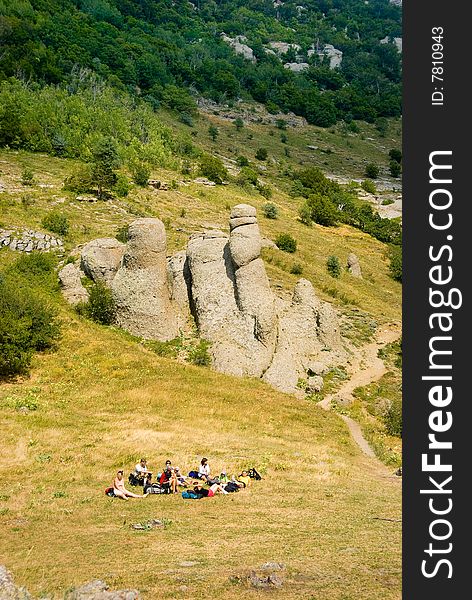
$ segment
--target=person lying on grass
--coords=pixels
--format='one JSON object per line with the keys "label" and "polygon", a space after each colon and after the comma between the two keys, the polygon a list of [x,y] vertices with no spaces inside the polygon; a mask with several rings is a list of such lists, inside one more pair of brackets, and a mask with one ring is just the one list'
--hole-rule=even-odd
{"label": "person lying on grass", "polygon": [[123,470],[119,470],[116,476],[113,481],[113,487],[114,495],[127,501],[130,497],[133,498],[143,498],[147,496],[147,494],[142,495],[138,495],[128,491],[124,485],[123,474]]}
{"label": "person lying on grass", "polygon": [[174,469],[175,476],[177,480],[177,484],[184,487],[188,487],[187,478],[183,475],[178,466],[177,465]]}
{"label": "person lying on grass", "polygon": [[244,487],[248,487],[250,483],[250,478],[247,471],[245,470],[243,470],[239,476],[238,474],[237,481],[238,482],[244,484]]}
{"label": "person lying on grass", "polygon": [[223,486],[219,484],[213,484],[209,489],[203,488],[203,484],[199,482],[195,484],[194,491],[195,493],[204,497],[213,497],[216,493],[229,494],[225,490]]}

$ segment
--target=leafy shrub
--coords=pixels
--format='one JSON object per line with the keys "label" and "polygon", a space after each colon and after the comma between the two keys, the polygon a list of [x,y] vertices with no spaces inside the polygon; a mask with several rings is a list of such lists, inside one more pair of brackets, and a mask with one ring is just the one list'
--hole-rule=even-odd
{"label": "leafy shrub", "polygon": [[210,343],[206,340],[202,340],[199,341],[198,345],[188,352],[188,357],[189,361],[193,364],[199,366],[211,366],[211,356],[209,352]]}
{"label": "leafy shrub", "polygon": [[34,174],[32,170],[28,168],[24,168],[21,174],[21,179],[22,185],[26,186],[30,186],[34,184]]}
{"label": "leafy shrub", "polygon": [[388,434],[394,436],[398,437],[402,437],[402,403],[400,399],[392,399],[390,403],[383,416],[384,421],[386,430]]}
{"label": "leafy shrub", "polygon": [[83,315],[98,323],[105,325],[110,325],[114,322],[115,316],[115,304],[111,290],[102,283],[99,282],[92,285],[89,292],[89,298],[87,302],[77,305],[77,311]]}
{"label": "leafy shrub", "polygon": [[389,164],[389,170],[392,177],[397,178],[400,176],[401,172],[401,167],[400,163],[394,160],[391,160]]}
{"label": "leafy shrub", "polygon": [[318,193],[329,197],[330,195],[340,191],[340,187],[338,183],[327,178],[318,167],[309,167],[300,171],[294,175],[296,181],[294,187],[298,194],[308,198],[313,193]]}
{"label": "leafy shrub", "polygon": [[286,130],[287,128],[287,123],[285,119],[277,119],[276,122],[276,127],[281,130]]}
{"label": "leafy shrub", "polygon": [[303,272],[303,268],[301,264],[299,263],[294,263],[291,268],[290,271],[291,274],[297,275],[301,275]]}
{"label": "leafy shrub", "polygon": [[334,255],[332,255],[328,257],[326,265],[327,266],[327,270],[330,275],[335,278],[339,278],[341,274],[341,267],[340,262],[338,257]]}
{"label": "leafy shrub", "polygon": [[92,150],[91,176],[93,185],[96,186],[98,198],[104,198],[107,194],[115,185],[117,181],[117,175],[114,170],[119,166],[118,152],[115,140],[111,137],[107,137],[102,139],[96,144]]}
{"label": "leafy shrub", "polygon": [[[51,348],[60,335],[60,325],[56,318],[56,311],[50,307],[42,294],[29,286],[26,273],[24,278],[9,277],[5,275],[0,276],[0,377],[7,377],[15,375],[28,373],[34,352]],[[20,268],[17,273],[22,273]]]}
{"label": "leafy shrub", "polygon": [[182,339],[180,337],[164,342],[156,340],[147,340],[144,344],[146,348],[148,348],[158,355],[158,356],[170,358],[176,358],[180,349],[182,345]]}
{"label": "leafy shrub", "polygon": [[286,144],[287,144],[288,140],[288,136],[284,133],[283,132],[280,136],[280,139],[281,143]]}
{"label": "leafy shrub", "polygon": [[122,173],[118,173],[116,182],[114,186],[114,190],[118,197],[125,197],[128,195],[131,188],[128,178]]}
{"label": "leafy shrub", "polygon": [[272,190],[270,186],[262,183],[258,182],[256,186],[259,192],[264,198],[268,200],[272,197]]}
{"label": "leafy shrub", "polygon": [[262,211],[265,217],[269,219],[277,219],[278,217],[278,209],[276,205],[272,203],[267,203],[262,206]]}
{"label": "leafy shrub", "polygon": [[42,222],[42,226],[46,229],[58,235],[65,236],[69,233],[69,222],[65,214],[56,211],[52,211],[43,217]]}
{"label": "leafy shrub", "polygon": [[192,117],[189,113],[185,112],[180,114],[180,120],[181,122],[189,127],[194,127],[194,122]]}
{"label": "leafy shrub", "polygon": [[244,126],[244,122],[241,117],[239,117],[234,120],[234,124],[237,130],[240,131]]}
{"label": "leafy shrub", "polygon": [[282,233],[276,238],[275,242],[278,248],[288,253],[295,253],[297,248],[297,242],[293,236],[287,233]]}
{"label": "leafy shrub", "polygon": [[237,177],[238,184],[243,185],[250,184],[255,186],[258,182],[258,176],[256,172],[251,168],[247,166],[242,167]]}
{"label": "leafy shrub", "polygon": [[236,161],[239,167],[242,167],[249,166],[249,161],[247,158],[247,157],[241,155],[237,157]]}
{"label": "leafy shrub", "polygon": [[377,191],[375,184],[371,179],[365,179],[361,184],[362,189],[368,193],[376,195]]}
{"label": "leafy shrub", "polygon": [[228,173],[222,161],[218,158],[214,156],[208,154],[204,154],[200,159],[199,166],[199,170],[201,175],[206,177],[210,180],[216,182],[214,183],[220,184],[228,177]]}
{"label": "leafy shrub", "polygon": [[389,155],[390,159],[399,163],[401,163],[402,159],[402,152],[400,149],[394,148],[389,151]]}
{"label": "leafy shrub", "polygon": [[29,194],[23,194],[21,198],[21,202],[23,207],[27,209],[34,205],[36,201],[34,197]]}
{"label": "leafy shrub", "polygon": [[255,156],[256,159],[261,161],[265,161],[267,159],[268,155],[268,150],[265,148],[261,147],[256,151]]}
{"label": "leafy shrub", "polygon": [[218,128],[214,125],[210,125],[208,129],[208,132],[210,137],[214,142],[218,138],[219,132]]}
{"label": "leafy shrub", "polygon": [[299,219],[306,224],[310,224],[314,222],[323,226],[333,226],[337,224],[339,216],[337,208],[329,198],[329,197],[319,194],[314,194],[308,198],[302,206],[299,212]]}
{"label": "leafy shrub", "polygon": [[77,193],[81,193],[90,192],[93,188],[93,182],[91,168],[89,164],[78,166],[64,181],[64,189],[70,191]]}
{"label": "leafy shrub", "polygon": [[389,271],[392,278],[397,281],[402,282],[402,250],[401,246],[393,245],[389,247],[388,256],[390,262],[389,267]]}
{"label": "leafy shrub", "polygon": [[132,165],[131,169],[131,173],[134,181],[138,186],[142,187],[146,187],[148,184],[151,172],[150,166],[146,162],[141,161]]}
{"label": "leafy shrub", "polygon": [[368,163],[366,166],[365,170],[365,174],[367,178],[372,179],[377,179],[379,175],[380,171],[379,167],[377,164],[373,163]]}

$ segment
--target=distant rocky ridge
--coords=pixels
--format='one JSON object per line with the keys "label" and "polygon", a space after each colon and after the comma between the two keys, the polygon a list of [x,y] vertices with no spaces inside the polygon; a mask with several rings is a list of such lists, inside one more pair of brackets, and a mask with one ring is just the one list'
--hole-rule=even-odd
{"label": "distant rocky ridge", "polygon": [[301,278],[295,287],[291,301],[276,297],[271,289],[261,256],[262,239],[259,230],[255,208],[244,203],[232,208],[229,221],[230,233],[214,230],[193,234],[188,241],[187,249],[167,258],[165,227],[159,219],[151,218],[138,219],[129,226],[129,239],[126,245],[109,238],[93,240],[82,249],[80,266],[68,264],[59,274],[65,296],[72,304],[87,291],[77,287],[83,274],[110,287],[116,304],[116,324],[137,336],[163,341],[174,339],[187,325],[190,315],[194,317],[200,337],[209,342],[213,368],[223,373],[261,378],[281,391],[301,395],[300,380],[318,376],[326,371],[327,365],[337,365],[346,358],[340,334],[337,314],[331,305],[318,299],[311,282]]}

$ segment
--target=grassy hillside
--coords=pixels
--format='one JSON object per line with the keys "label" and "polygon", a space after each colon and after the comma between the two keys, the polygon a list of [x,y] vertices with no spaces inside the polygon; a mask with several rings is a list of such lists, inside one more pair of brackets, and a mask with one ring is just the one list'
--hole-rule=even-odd
{"label": "grassy hillside", "polygon": [[[37,594],[51,594],[95,577],[104,578],[115,587],[138,587],[146,598],[256,597],[261,593],[230,582],[229,578],[268,561],[285,562],[291,583],[275,594],[285,598],[324,598],[396,599],[400,597],[400,523],[383,520],[400,518],[400,483],[359,453],[341,420],[310,403],[277,393],[258,381],[229,378],[202,368],[186,366],[156,356],[130,341],[121,333],[82,321],[63,311],[64,335],[57,352],[37,356],[30,379],[2,385],[0,392],[2,412],[1,499],[0,520],[3,533],[0,544],[0,558],[15,574],[16,580]],[[201,455],[209,456],[212,469],[235,472],[245,465],[255,465],[263,471],[265,480],[236,495],[198,501],[183,501],[180,497],[154,496],[126,503],[105,497],[103,490],[118,467],[131,468],[141,455],[147,455],[152,466],[157,470],[168,456],[183,469],[194,468]],[[150,518],[168,519],[167,529],[147,532],[132,531],[129,525]],[[183,560],[197,563],[191,567],[179,566]]]}
{"label": "grassy hillside", "polygon": [[[54,351],[35,355],[31,377],[0,383],[0,406],[4,416],[1,427],[0,558],[14,574],[16,581],[38,595],[55,594],[98,576],[116,588],[138,587],[146,598],[260,597],[260,593],[234,579],[269,560],[287,564],[286,584],[274,596],[331,600],[400,599],[400,484],[391,471],[361,454],[338,415],[321,410],[314,402],[283,395],[254,379],[236,379],[155,355],[122,332],[80,319],[57,294],[53,300],[60,312],[63,335]],[[292,197],[288,172],[313,163],[345,182],[363,179],[366,162],[378,161],[383,177],[379,197],[389,198],[400,184],[387,174],[388,149],[399,146],[399,122],[392,122],[382,136],[373,125],[361,124],[357,134],[340,126],[327,130],[314,127],[287,128],[287,144],[281,141],[282,131],[275,126],[247,122],[241,131],[221,114],[208,114],[194,120],[193,127],[175,121],[175,115],[163,111],[159,117],[182,139],[221,157],[231,173],[237,174],[235,159],[242,154],[258,165],[260,177],[270,188],[280,216],[275,221],[264,217],[261,210],[267,201],[254,187],[241,187],[232,179],[229,185],[210,187],[194,181],[196,175],[154,166],[150,176],[168,184],[168,191],[133,186],[127,197],[95,202],[77,201],[77,194],[63,190],[63,182],[79,164],[75,160],[6,149],[0,150],[0,227],[42,230],[42,218],[53,210],[65,215],[71,225],[64,239],[64,260],[82,244],[96,237],[112,236],[139,216],[158,216],[166,225],[169,253],[185,248],[190,233],[216,227],[227,230],[230,207],[243,201],[257,207],[262,235],[272,240],[285,231],[299,242],[295,255],[265,248],[264,258],[273,289],[282,296],[289,293],[300,276],[290,272],[297,263],[323,299],[331,301],[341,313],[343,333],[362,346],[379,324],[401,321],[401,286],[388,275],[387,246],[353,227],[304,226],[297,217],[301,199]],[[126,503],[108,498],[102,493],[120,466],[128,472],[143,454],[156,471],[168,457],[186,471],[195,467],[202,454],[208,456],[214,471],[238,472],[243,466],[259,466],[265,478],[239,494],[194,502],[175,497],[154,496]],[[344,267],[349,252],[357,253],[365,278],[356,280],[344,268],[339,280],[328,275],[325,260],[335,254]],[[151,518],[165,519],[166,529],[142,532],[132,530],[129,525]],[[0,270],[19,256],[5,248],[0,251]],[[269,160],[258,163],[253,157],[260,146],[268,148]],[[25,169],[34,172],[32,186],[22,182]],[[217,141],[212,141],[208,132],[210,123],[218,127]],[[365,391],[365,403],[375,395]]]}

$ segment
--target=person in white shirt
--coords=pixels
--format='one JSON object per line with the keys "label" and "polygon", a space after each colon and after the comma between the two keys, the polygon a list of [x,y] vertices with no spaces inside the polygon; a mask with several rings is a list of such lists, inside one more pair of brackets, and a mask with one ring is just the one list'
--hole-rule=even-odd
{"label": "person in white shirt", "polygon": [[202,458],[198,473],[199,474],[199,478],[202,479],[206,481],[210,478],[210,467],[207,458]]}
{"label": "person in white shirt", "polygon": [[145,458],[141,458],[140,462],[135,466],[135,475],[137,479],[144,482],[145,477],[149,474],[153,474],[148,470],[147,465],[147,459]]}

